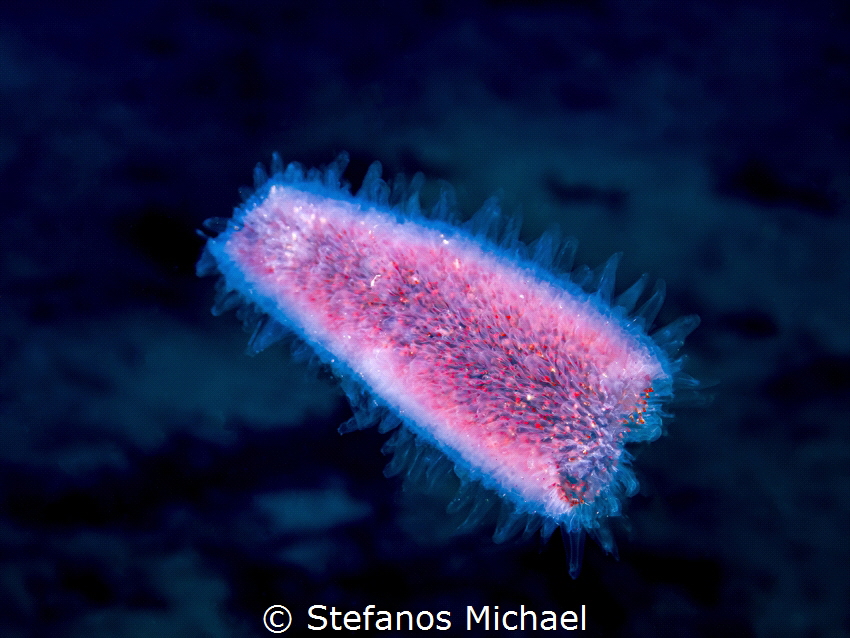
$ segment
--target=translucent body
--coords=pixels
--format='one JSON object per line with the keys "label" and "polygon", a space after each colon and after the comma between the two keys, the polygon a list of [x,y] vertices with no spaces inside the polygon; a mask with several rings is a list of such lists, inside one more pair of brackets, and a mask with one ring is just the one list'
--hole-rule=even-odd
{"label": "translucent body", "polygon": [[[513,239],[500,246],[457,227],[418,216],[402,217],[380,197],[354,197],[334,184],[339,173],[307,176],[291,170],[263,184],[258,192],[210,242],[201,269],[216,269],[223,274],[225,293],[232,291],[305,340],[338,374],[395,415],[413,434],[435,447],[457,466],[459,475],[478,481],[510,503],[514,514],[543,521],[544,530],[560,525],[569,533],[598,527],[600,520],[619,511],[619,499],[636,488],[624,442],[657,437],[660,431],[659,402],[670,396],[677,366],[668,357],[695,324],[694,320],[669,328],[661,345],[645,334],[646,313],[655,313],[664,293],[653,295],[635,319],[627,316],[643,287],[643,278],[612,307],[608,302],[616,259],[594,279],[587,270],[582,278],[594,282],[595,294],[525,258]],[[381,179],[368,176],[364,189],[381,191]]]}

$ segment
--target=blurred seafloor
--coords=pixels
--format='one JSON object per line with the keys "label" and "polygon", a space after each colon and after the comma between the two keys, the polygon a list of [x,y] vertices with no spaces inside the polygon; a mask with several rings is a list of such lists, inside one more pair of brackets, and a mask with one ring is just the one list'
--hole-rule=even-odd
{"label": "blurred seafloor", "polygon": [[[850,10],[842,2],[691,2],[614,0],[367,3],[242,1],[36,3],[11,0],[0,6],[0,632],[4,636],[260,636],[263,609],[285,603],[304,630],[307,606],[452,611],[452,634],[461,632],[466,605],[561,611],[587,605],[589,633],[600,636],[846,636],[850,631],[847,531],[850,527],[850,305],[850,144]],[[589,544],[580,579],[567,578],[561,543],[493,545],[486,529],[456,537],[439,501],[383,477],[382,435],[373,430],[339,436],[335,430],[351,413],[333,378],[293,362],[281,346],[250,359],[243,354],[246,339],[234,317],[212,318],[213,281],[193,276],[201,241],[193,232],[207,216],[228,216],[254,164],[274,152],[309,165],[327,163],[343,148],[353,154],[349,178],[356,183],[374,158],[384,162],[388,174],[418,172],[453,183],[466,216],[500,188],[507,213],[522,211],[526,241],[554,223],[581,240],[579,261],[594,265],[623,250],[622,284],[647,271],[669,284],[662,321],[696,311],[704,322],[686,345],[690,372],[711,386],[708,404],[680,407],[664,438],[640,450],[636,463],[642,490],[626,506],[631,532],[619,534],[619,562]]]}

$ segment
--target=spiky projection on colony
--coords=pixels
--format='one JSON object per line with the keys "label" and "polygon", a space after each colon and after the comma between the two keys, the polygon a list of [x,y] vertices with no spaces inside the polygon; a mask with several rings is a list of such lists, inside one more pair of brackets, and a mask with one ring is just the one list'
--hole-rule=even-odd
{"label": "spiky projection on colony", "polygon": [[659,285],[636,313],[632,313],[647,280],[645,276],[610,303],[618,254],[594,273],[585,267],[562,275],[552,270],[555,261],[569,270],[575,245],[546,234],[528,248],[517,240],[516,224],[493,237],[492,227],[501,220],[497,206],[491,201],[464,227],[451,223],[450,193],[445,192],[430,217],[419,212],[417,188],[398,180],[392,188],[382,181],[380,163],[373,164],[356,196],[340,180],[348,158],[342,154],[331,167],[306,173],[297,163],[284,168],[275,155],[270,179],[260,167],[255,175],[257,190],[230,220],[211,220],[212,232],[199,266],[199,273],[220,272],[223,280],[218,311],[239,303],[254,307],[261,317],[251,345],[256,351],[291,329],[331,365],[354,400],[364,393],[371,399],[353,401],[359,411],[381,407],[384,424],[400,423],[403,429],[390,447],[405,458],[418,456],[414,450],[423,441],[449,459],[460,477],[495,491],[505,502],[496,539],[539,527],[548,536],[558,525],[573,541],[572,574],[578,570],[581,539],[586,529],[598,535],[605,518],[619,513],[621,498],[637,489],[625,443],[656,438],[660,432],[660,404],[671,397],[680,365],[672,358],[698,318],[684,317],[649,337],[646,331],[664,299]]}

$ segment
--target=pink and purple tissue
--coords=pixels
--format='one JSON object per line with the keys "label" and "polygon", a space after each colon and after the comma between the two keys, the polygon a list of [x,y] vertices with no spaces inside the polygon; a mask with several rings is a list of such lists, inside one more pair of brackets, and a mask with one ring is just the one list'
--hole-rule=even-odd
{"label": "pink and purple tissue", "polygon": [[[297,333],[342,379],[359,412],[402,425],[404,434],[394,446],[409,457],[448,458],[463,481],[477,483],[504,502],[496,539],[540,527],[547,536],[559,525],[576,546],[586,530],[594,534],[610,549],[610,535],[604,534],[606,518],[619,513],[621,499],[637,490],[625,443],[655,439],[661,432],[661,405],[672,397],[674,382],[685,377],[675,353],[698,320],[687,316],[648,336],[647,331],[664,298],[663,286],[658,286],[639,310],[631,312],[644,288],[646,276],[610,302],[618,254],[595,272],[583,267],[561,275],[550,268],[558,255],[574,252],[574,242],[557,243],[549,233],[527,247],[509,229],[497,237],[485,229],[500,218],[493,201],[463,227],[449,222],[449,197],[445,192],[430,217],[419,212],[416,188],[397,181],[394,188],[382,180],[379,163],[372,166],[356,196],[339,180],[348,157],[343,155],[326,170],[305,172],[297,163],[285,168],[275,156],[270,179],[258,169],[256,193],[228,220],[216,220],[198,272],[222,274],[219,311],[240,302],[260,312],[252,347],[257,351],[288,330]],[[442,455],[416,455],[419,445],[438,450]],[[579,557],[573,555],[571,572],[577,572]]]}

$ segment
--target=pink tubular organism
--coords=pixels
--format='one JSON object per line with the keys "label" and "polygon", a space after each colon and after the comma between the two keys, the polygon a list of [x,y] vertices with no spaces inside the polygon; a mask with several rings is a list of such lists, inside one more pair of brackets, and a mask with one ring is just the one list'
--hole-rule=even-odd
{"label": "pink tubular organism", "polygon": [[469,521],[479,520],[497,499],[502,503],[495,541],[539,530],[547,538],[559,525],[570,545],[570,574],[579,573],[584,533],[591,532],[606,550],[613,551],[613,540],[604,521],[620,512],[620,500],[638,489],[625,443],[656,439],[661,431],[661,405],[672,397],[675,383],[695,383],[681,372],[681,360],[674,358],[684,339],[698,324],[697,316],[683,317],[647,336],[648,331],[664,299],[664,288],[660,282],[639,309],[633,312],[647,282],[646,274],[611,302],[618,253],[594,272],[586,267],[571,270],[576,243],[547,232],[528,247],[518,241],[518,222],[505,222],[492,199],[466,225],[455,225],[452,192],[446,188],[429,216],[419,211],[420,174],[409,184],[399,178],[390,186],[382,179],[380,163],[372,164],[356,196],[340,180],[349,158],[343,153],[327,169],[305,171],[296,163],[285,167],[275,154],[270,178],[261,165],[255,172],[256,192],[228,219],[207,220],[209,239],[198,267],[199,274],[222,274],[216,314],[238,305],[249,307],[242,315],[257,325],[248,350],[256,353],[289,331],[296,333],[339,376],[356,412],[342,432],[377,422],[383,431],[402,425],[384,449],[395,453],[387,474],[413,468],[430,475],[449,463],[465,486],[483,486],[471,500]]}

